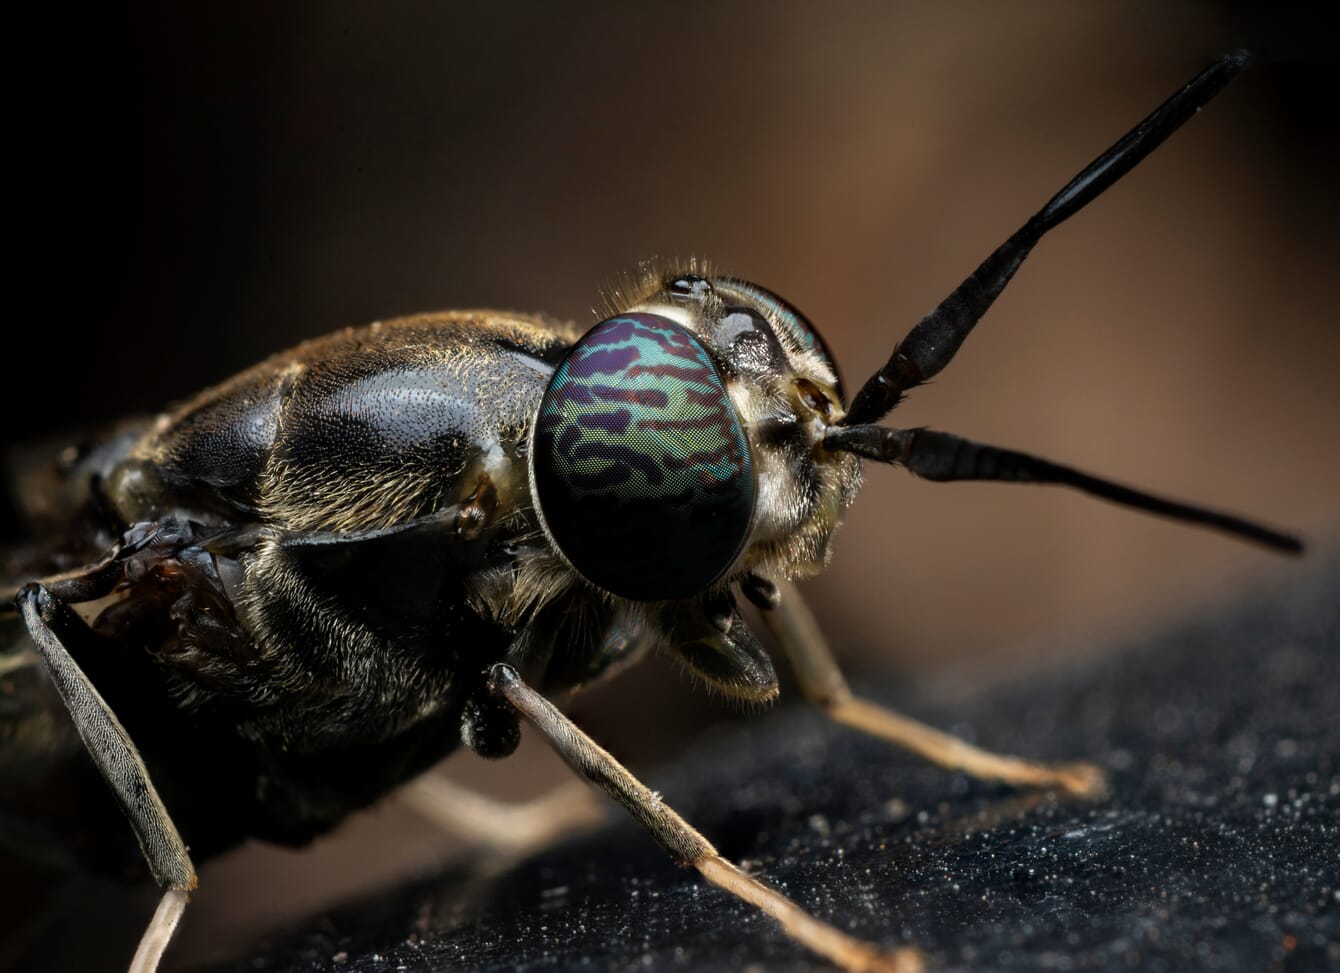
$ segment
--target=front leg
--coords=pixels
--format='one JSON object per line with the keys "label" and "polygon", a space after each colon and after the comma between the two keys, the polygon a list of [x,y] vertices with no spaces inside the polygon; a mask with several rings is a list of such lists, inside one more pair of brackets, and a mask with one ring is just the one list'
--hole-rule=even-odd
{"label": "front leg", "polygon": [[840,670],[815,620],[794,584],[783,581],[770,596],[753,599],[764,608],[762,615],[793,666],[804,695],[834,720],[907,749],[943,768],[962,771],[980,779],[995,780],[1021,787],[1058,788],[1078,797],[1093,798],[1106,792],[1106,780],[1103,771],[1093,764],[1081,762],[1049,765],[987,751],[934,728],[854,695]]}
{"label": "front leg", "polygon": [[538,729],[554,749],[576,771],[624,806],[680,864],[693,867],[710,883],[751,904],[779,922],[788,935],[811,950],[853,973],[917,973],[924,968],[918,951],[908,948],[888,951],[853,938],[814,917],[785,897],[748,875],[720,855],[711,843],[544,698],[524,683],[514,668],[500,662],[490,669],[490,686]]}
{"label": "front leg", "polygon": [[[153,876],[166,890],[130,964],[130,973],[154,973],[184,911],[189,893],[198,881],[184,843],[161,800],[136,747],[114,712],[66,648],[58,631],[77,634],[85,623],[42,583],[32,583],[20,590],[16,602],[35,646],[91,757],[128,817]],[[75,590],[90,577],[56,579],[54,587]]]}

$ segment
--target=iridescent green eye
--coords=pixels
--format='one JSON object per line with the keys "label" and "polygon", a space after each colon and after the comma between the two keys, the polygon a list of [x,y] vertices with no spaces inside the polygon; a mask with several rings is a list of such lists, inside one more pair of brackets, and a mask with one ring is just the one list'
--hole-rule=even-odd
{"label": "iridescent green eye", "polygon": [[540,406],[534,436],[532,471],[535,502],[548,533],[569,563],[592,583],[614,594],[634,600],[653,601],[687,597],[701,592],[729,568],[747,538],[755,501],[755,478],[748,440],[716,366],[697,338],[675,322],[654,314],[627,314],[602,321],[577,342],[553,375]]}

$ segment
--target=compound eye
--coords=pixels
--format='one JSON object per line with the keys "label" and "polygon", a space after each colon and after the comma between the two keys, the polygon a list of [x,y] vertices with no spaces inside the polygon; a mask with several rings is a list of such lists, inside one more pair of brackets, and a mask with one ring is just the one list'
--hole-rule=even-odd
{"label": "compound eye", "polygon": [[642,602],[689,597],[703,591],[732,565],[746,540],[754,508],[756,484],[749,443],[717,367],[699,341],[680,325],[659,315],[635,313],[603,320],[575,344],[551,378],[538,412],[532,455],[533,496],[546,530],[567,561],[591,583],[618,596]]}
{"label": "compound eye", "polygon": [[785,354],[772,329],[762,316],[752,309],[743,307],[726,307],[714,335],[715,345],[737,372],[758,375],[780,375],[786,367]]}
{"label": "compound eye", "polygon": [[775,293],[750,282],[732,278],[721,280],[721,290],[733,296],[745,295],[769,309],[783,327],[790,331],[802,346],[818,353],[832,369],[837,381],[835,388],[840,401],[845,401],[840,374],[835,360],[827,344],[808,319],[795,307]]}

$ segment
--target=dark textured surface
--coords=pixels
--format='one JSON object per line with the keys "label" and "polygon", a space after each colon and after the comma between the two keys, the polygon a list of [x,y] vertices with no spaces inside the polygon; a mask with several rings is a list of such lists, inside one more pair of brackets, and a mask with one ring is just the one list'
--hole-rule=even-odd
{"label": "dark textured surface", "polygon": [[[1092,805],[1066,804],[940,772],[801,710],[761,719],[749,729],[707,741],[652,783],[729,854],[824,917],[872,941],[915,944],[927,952],[932,969],[1079,969],[1318,970],[1340,967],[1340,645],[1339,564],[1325,571],[1300,568],[1300,584],[1067,672],[990,691],[949,713],[926,712],[987,744],[1031,754],[1095,759],[1113,774],[1113,795]],[[677,868],[630,822],[621,820],[595,835],[575,840],[489,880],[455,871],[319,920],[227,970],[658,970],[823,970],[825,965],[786,940],[773,925]]]}

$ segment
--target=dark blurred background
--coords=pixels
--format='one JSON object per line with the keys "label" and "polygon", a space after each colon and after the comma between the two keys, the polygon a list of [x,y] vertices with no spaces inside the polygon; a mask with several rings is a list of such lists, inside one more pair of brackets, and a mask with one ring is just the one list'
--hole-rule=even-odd
{"label": "dark blurred background", "polygon": [[[4,436],[16,441],[159,408],[296,341],[347,325],[423,310],[479,306],[542,311],[590,322],[601,284],[650,255],[699,255],[788,296],[819,325],[853,387],[881,364],[903,332],[1075,172],[1218,53],[1246,43],[1265,57],[1145,164],[1042,245],[948,371],[899,410],[900,425],[931,424],[1298,529],[1327,547],[1340,517],[1340,333],[1333,308],[1338,247],[1336,60],[1305,13],[1259,14],[1251,4],[802,4],[446,4],[442,3],[38,6],[10,14],[5,41],[10,306]],[[871,469],[826,577],[810,585],[819,614],[853,673],[893,669],[944,687],[1089,651],[1289,573],[1293,564],[1244,546],[1050,489],[916,483],[897,470]],[[250,850],[206,868],[177,959],[236,949],[262,929],[402,869],[430,867],[444,846],[408,812],[389,806],[307,854]],[[673,754],[686,727],[740,715],[652,664],[574,703],[573,712],[616,752],[642,765]],[[465,757],[458,773],[508,789],[520,764],[486,768]],[[530,788],[562,777],[550,767],[527,775]]]}

